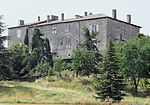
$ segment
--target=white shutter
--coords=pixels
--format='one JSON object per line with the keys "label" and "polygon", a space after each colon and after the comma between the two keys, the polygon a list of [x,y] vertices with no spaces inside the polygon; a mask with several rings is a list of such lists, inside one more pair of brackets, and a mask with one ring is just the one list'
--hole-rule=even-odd
{"label": "white shutter", "polygon": [[21,31],[22,30],[18,29],[17,37],[20,38],[21,38]]}
{"label": "white shutter", "polygon": [[96,31],[99,32],[99,25],[96,25]]}
{"label": "white shutter", "polygon": [[92,25],[90,25],[90,31],[89,29],[91,35],[92,33]]}

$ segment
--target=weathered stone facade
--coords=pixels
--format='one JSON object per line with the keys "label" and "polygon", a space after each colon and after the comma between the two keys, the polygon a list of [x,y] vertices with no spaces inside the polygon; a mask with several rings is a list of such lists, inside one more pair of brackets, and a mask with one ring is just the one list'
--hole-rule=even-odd
{"label": "weathered stone facade", "polygon": [[[8,31],[8,34],[11,38],[11,40],[9,40],[8,45],[13,44],[11,43],[18,42],[23,43],[24,37],[25,37],[26,29],[28,28],[29,31],[28,31],[30,43],[31,46],[32,35],[34,30],[35,25],[36,26],[40,29],[42,34],[44,34],[44,38],[45,37],[49,38],[53,55],[54,58],[61,58],[66,59],[71,57],[72,51],[76,49],[76,45],[83,42],[84,41],[83,32],[82,28],[85,27],[89,28],[89,30],[97,31],[99,32],[97,38],[97,39],[101,41],[97,46],[98,48],[101,52],[103,54],[105,49],[106,49],[108,37],[109,38],[110,36],[113,41],[122,40],[129,40],[133,38],[136,34],[137,33],[139,33],[139,29],[142,27],[129,23],[131,22],[126,22],[116,19],[116,17],[114,18],[101,14],[94,15],[80,16],[79,18],[79,16],[74,19],[64,19],[64,14],[62,14],[62,20],[58,20],[56,19],[50,20],[48,16],[48,18],[47,21],[41,21],[39,22],[26,25],[22,24],[16,27],[10,27]],[[115,13],[112,15],[116,15]],[[38,20],[40,20],[39,18],[38,16]]]}

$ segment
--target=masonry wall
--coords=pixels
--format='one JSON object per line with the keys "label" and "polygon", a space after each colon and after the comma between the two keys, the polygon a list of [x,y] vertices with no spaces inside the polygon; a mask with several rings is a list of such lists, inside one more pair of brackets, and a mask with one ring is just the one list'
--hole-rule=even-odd
{"label": "masonry wall", "polygon": [[98,45],[97,46],[100,52],[103,54],[105,49],[106,49],[107,34],[107,27],[106,29],[107,25],[107,19],[105,18],[101,19],[97,19],[93,20],[81,21],[80,23],[81,27],[80,25],[81,28],[80,29],[81,35],[80,36],[81,44],[84,40],[84,37],[82,28],[84,27],[88,27],[86,28],[90,29],[90,25],[98,25],[99,26],[98,33],[97,37],[95,38],[97,39],[101,42],[96,44]]}
{"label": "masonry wall", "polygon": [[[99,27],[99,32],[97,36],[97,39],[101,41],[101,42],[97,44],[97,46],[102,55],[103,53],[104,55],[105,48],[106,50],[107,42],[107,41],[110,36],[112,40],[115,41],[120,39],[120,35],[122,35],[122,39],[125,40],[129,40],[133,38],[136,34],[137,33],[139,33],[139,28],[129,24],[113,20],[114,19],[106,18],[102,18],[93,20],[95,19],[89,20],[79,21],[64,23],[53,24],[49,25],[39,26],[39,28],[42,34],[44,34],[44,37],[47,37],[50,41],[51,49],[53,54],[53,58],[61,58],[66,59],[71,58],[72,52],[72,51],[76,49],[76,46],[84,41],[83,28],[84,27],[86,27],[90,29],[90,25],[98,25]],[[34,30],[34,27],[22,27],[21,28],[17,28],[9,29],[8,33],[11,38],[11,40],[9,40],[9,45],[13,43],[14,42],[18,42],[23,43],[26,31],[27,28],[29,29],[29,41],[30,47],[31,49],[32,42],[32,38]],[[66,48],[66,46],[65,42],[66,38],[70,38],[71,43],[69,48]],[[21,30],[21,37],[19,38],[17,38],[17,31],[20,30]],[[58,41],[62,39],[62,43],[61,48],[59,48]],[[56,33],[52,33],[54,27],[56,27]]]}
{"label": "masonry wall", "polygon": [[[42,31],[40,32],[43,33],[45,37],[49,38],[50,42],[53,55],[54,58],[64,58],[62,59],[70,58],[72,54],[72,52],[76,47],[76,46],[79,42],[79,24],[78,22],[75,22],[71,23],[64,23],[51,25],[43,26],[42,26],[38,28]],[[70,38],[71,40],[70,48],[66,48],[65,42],[66,38]],[[58,40],[62,40],[62,42],[61,49],[58,49]],[[52,28],[54,27],[58,28],[56,30],[57,33],[53,34],[52,32]],[[69,26],[69,30],[68,28]]]}
{"label": "masonry wall", "polygon": [[[107,20],[105,19],[95,19],[97,20],[92,20],[80,21],[69,23],[64,23],[52,25],[43,26],[39,27],[39,28],[44,35],[44,36],[49,38],[53,55],[54,58],[61,58],[66,59],[71,57],[72,53],[72,51],[76,49],[76,46],[84,41],[83,31],[83,27],[87,27],[90,28],[90,25],[99,25],[99,33],[97,37],[97,39],[101,41],[101,42],[97,44],[98,47],[101,52],[102,53],[103,53],[106,47],[106,36],[107,30],[106,28],[107,24]],[[70,38],[71,40],[71,46],[70,48],[66,48],[65,41],[66,38]],[[58,40],[61,39],[63,40],[63,44],[61,49],[58,49]],[[57,27],[57,32],[56,34],[52,34],[52,29],[53,27]],[[69,30],[67,33],[66,31],[68,27],[69,25]],[[32,31],[31,33],[33,33]]]}
{"label": "masonry wall", "polygon": [[[27,27],[20,27],[18,28],[13,28],[8,30],[8,35],[10,38],[8,41],[8,45],[9,47],[12,43],[16,42],[23,43],[24,41],[24,39],[26,32]],[[18,33],[18,30],[21,30],[21,37],[19,38],[17,37]]]}
{"label": "masonry wall", "polygon": [[107,27],[108,32],[107,35],[107,37],[108,35],[107,40],[109,37],[114,41],[120,40],[121,35],[122,36],[122,40],[130,40],[137,35],[135,34],[138,33],[139,33],[139,28],[135,26],[125,23],[119,21],[115,21],[111,19],[108,18],[107,21],[108,19],[107,24],[108,24]]}

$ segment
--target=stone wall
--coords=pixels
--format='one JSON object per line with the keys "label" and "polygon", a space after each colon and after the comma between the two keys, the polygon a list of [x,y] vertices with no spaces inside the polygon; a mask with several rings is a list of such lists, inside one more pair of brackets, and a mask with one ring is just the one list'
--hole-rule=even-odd
{"label": "stone wall", "polygon": [[[8,41],[8,46],[9,46],[13,43],[15,42],[24,43],[24,39],[26,32],[27,27],[19,27],[21,28],[17,28],[9,29],[8,31],[8,35],[10,38]],[[21,32],[21,36],[22,37],[18,38],[18,33],[19,29]]]}
{"label": "stone wall", "polygon": [[[50,41],[51,48],[53,55],[54,58],[61,58],[66,59],[71,57],[72,53],[72,51],[76,49],[76,45],[83,42],[84,40],[83,31],[83,27],[86,27],[90,29],[91,24],[92,25],[96,25],[100,26],[98,28],[99,32],[97,38],[97,39],[101,41],[101,42],[97,44],[97,46],[101,53],[104,54],[104,50],[106,49],[107,43],[108,38],[111,37],[112,40],[115,41],[120,39],[120,35],[122,36],[122,40],[129,40],[131,39],[139,32],[139,28],[135,26],[109,18],[101,18],[97,19],[87,20],[82,21],[78,21],[63,23],[53,24],[49,25],[39,26],[39,30],[40,28],[42,35],[43,33],[45,38],[46,36]],[[14,42],[18,42],[23,43],[23,42],[27,27],[22,27],[20,28],[15,28],[9,29],[8,34],[10,37],[11,35],[11,40],[9,40],[9,45],[13,43]],[[29,36],[30,48],[31,46],[32,42],[32,37],[34,29],[34,27],[28,27],[29,29]],[[21,30],[21,37],[19,38],[17,38],[17,31],[20,30]],[[66,47],[66,41],[67,37],[71,42],[69,46],[67,45]],[[61,44],[61,47],[58,45]],[[58,42],[61,41],[61,43]]]}
{"label": "stone wall", "polygon": [[120,40],[121,35],[122,36],[122,40],[129,40],[133,38],[135,35],[136,37],[136,33],[139,33],[139,28],[130,24],[124,23],[119,21],[115,21],[111,19],[108,19],[107,24],[108,24],[107,27],[108,32],[107,35],[108,36],[107,39],[110,37],[113,41]]}

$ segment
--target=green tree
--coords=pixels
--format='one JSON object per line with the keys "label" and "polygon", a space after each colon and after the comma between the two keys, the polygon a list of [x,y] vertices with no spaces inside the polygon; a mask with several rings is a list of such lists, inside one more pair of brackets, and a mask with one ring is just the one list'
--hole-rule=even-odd
{"label": "green tree", "polygon": [[[49,62],[45,61],[41,61],[41,62],[37,64],[38,65],[34,68],[34,72],[31,72],[32,76],[35,77],[39,78],[42,77],[48,76],[48,74],[51,69],[50,64],[49,66]],[[32,69],[32,71],[33,71],[33,70]],[[32,73],[33,73],[33,74],[32,75]],[[49,75],[50,75],[50,74],[49,73]]]}
{"label": "green tree", "polygon": [[22,64],[24,59],[25,59],[26,55],[27,55],[26,50],[28,50],[28,47],[24,44],[20,45],[20,43],[16,42],[17,43],[13,43],[13,44],[9,46],[8,51],[9,49],[9,53],[11,53],[10,59],[12,70],[12,79],[19,79],[21,77],[21,73],[20,73],[23,67],[25,66]]}
{"label": "green tree", "polygon": [[28,29],[27,27],[25,36],[24,40],[24,44],[28,46],[29,46],[29,40],[28,33]]}
{"label": "green tree", "polygon": [[9,54],[7,50],[4,46],[4,41],[8,39],[8,37],[6,36],[2,36],[3,31],[4,33],[5,27],[3,22],[1,22],[2,18],[2,16],[0,16],[0,80],[9,79],[11,75],[11,72],[9,60]]}
{"label": "green tree", "polygon": [[118,54],[119,57],[122,62],[121,63],[122,72],[124,76],[132,81],[134,85],[134,95],[137,95],[138,91],[139,81],[145,78],[149,78],[150,76],[150,52],[150,37],[146,36],[143,34],[138,34],[134,39],[130,40],[127,41],[123,43],[119,42],[116,47]]}
{"label": "green tree", "polygon": [[48,63],[49,61],[49,63],[52,69],[53,67],[53,60],[50,46],[49,39],[47,37],[45,40],[45,58]]}
{"label": "green tree", "polygon": [[21,74],[22,74],[24,78],[29,78],[27,77],[32,78],[32,75],[34,71],[34,68],[38,65],[36,64],[40,63],[41,59],[39,55],[40,54],[40,50],[36,48],[34,49],[33,49],[32,53],[30,55],[26,56],[26,57],[23,62],[23,66],[24,65],[26,66],[21,70]]}
{"label": "green tree", "polygon": [[[36,68],[38,68],[43,65],[45,65],[39,62],[43,62],[47,61],[51,67],[52,69],[53,65],[53,61],[52,57],[51,50],[48,38],[44,39],[43,36],[45,35],[41,34],[40,30],[36,27],[34,30],[33,36],[32,39],[32,49],[31,54],[30,54],[24,59],[23,64],[26,65],[22,70],[21,73],[26,75],[23,76],[26,77],[35,77],[33,76],[37,75],[37,71],[40,71]],[[35,66],[39,65],[38,66],[38,67]],[[39,77],[41,76],[36,76]]]}
{"label": "green tree", "polygon": [[42,38],[43,34],[41,34],[39,29],[36,27],[35,27],[32,38],[32,49],[31,54],[27,55],[23,62],[23,66],[24,65],[26,66],[22,69],[21,73],[25,75],[25,77],[28,77],[33,68],[34,68],[36,67],[38,63],[40,63],[41,60],[44,60],[44,39]]}
{"label": "green tree", "polygon": [[42,52],[43,54],[44,49],[43,45],[44,47],[44,39],[41,37],[44,36],[36,26],[33,33],[32,42],[32,50],[35,48],[40,49]]}
{"label": "green tree", "polygon": [[59,72],[60,77],[61,75],[61,71],[64,70],[65,62],[60,58],[56,59],[54,61],[54,67],[53,67],[55,71]]}
{"label": "green tree", "polygon": [[124,98],[123,97],[125,94],[122,93],[122,90],[124,90],[125,84],[123,82],[123,78],[120,74],[119,63],[117,58],[115,54],[115,50],[114,45],[111,40],[111,39],[108,40],[108,44],[105,55],[103,62],[101,63],[102,67],[100,69],[100,74],[97,75],[96,80],[95,89],[98,91],[96,92],[97,96],[95,97],[99,98],[104,101],[104,100],[108,100],[108,102],[111,98],[113,101],[114,102],[119,101]]}
{"label": "green tree", "polygon": [[97,44],[101,42],[100,41],[96,39],[96,37],[98,34],[98,32],[93,32],[92,30],[91,34],[89,30],[87,27],[84,27],[83,29],[84,35],[83,33],[85,40],[81,45],[82,48],[86,48],[87,50],[95,52],[94,53],[96,58],[94,59],[98,62],[102,60],[101,59],[102,56],[99,51],[97,47]]}
{"label": "green tree", "polygon": [[102,60],[102,54],[101,56],[100,52],[97,47],[97,44],[101,42],[100,41],[96,39],[96,37],[98,34],[98,32],[91,31],[93,32],[90,33],[89,29],[87,27],[84,27],[83,29],[84,35],[83,33],[85,40],[82,44],[80,44],[82,48],[84,48],[89,51],[92,51],[94,53],[95,57],[94,60],[95,58],[95,67],[93,71],[94,74],[98,74],[99,72],[99,70],[97,68],[97,62],[103,61]]}
{"label": "green tree", "polygon": [[74,52],[73,50],[72,59],[72,63],[73,71],[74,69],[76,73],[76,77],[78,77],[78,75],[84,76],[88,76],[92,73],[93,73],[95,66],[94,68],[95,64],[95,56],[93,52],[85,49],[81,49],[77,48]]}

